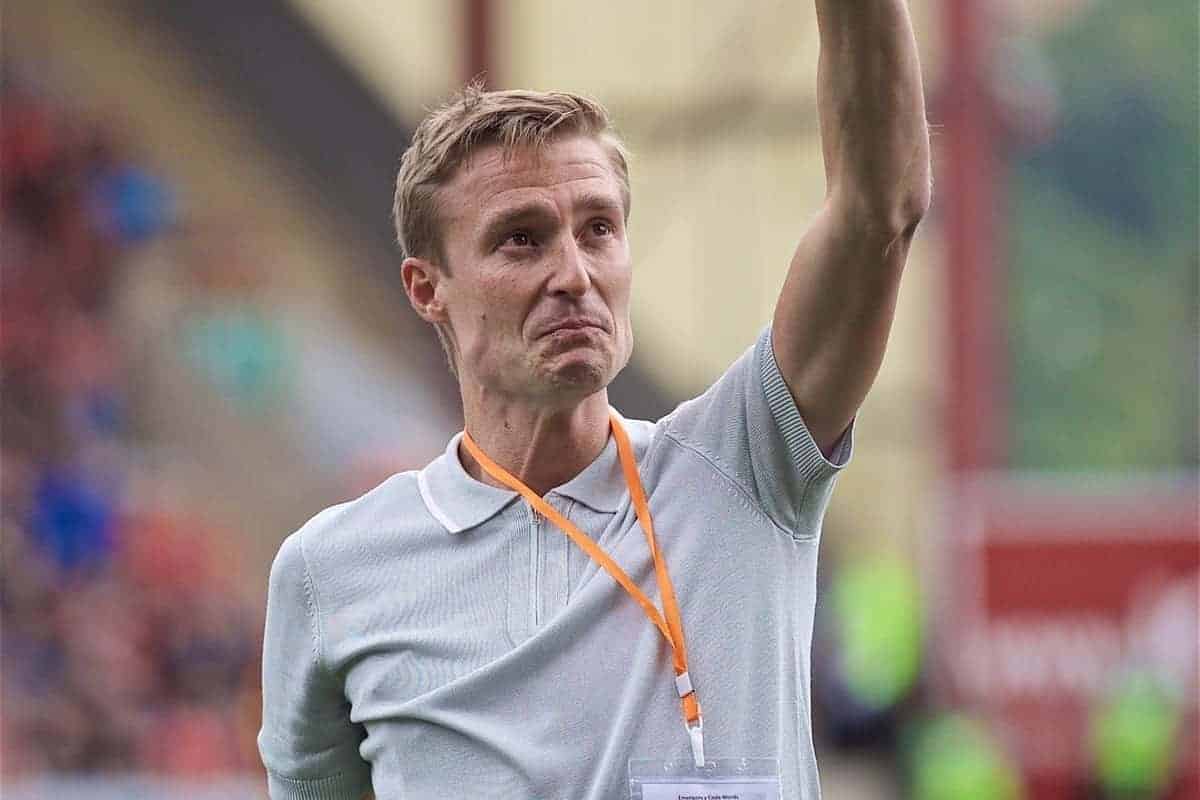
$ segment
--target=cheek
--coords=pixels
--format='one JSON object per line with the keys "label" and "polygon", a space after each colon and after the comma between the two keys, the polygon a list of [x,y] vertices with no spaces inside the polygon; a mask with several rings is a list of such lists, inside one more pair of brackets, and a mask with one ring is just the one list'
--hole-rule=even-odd
{"label": "cheek", "polygon": [[489,344],[496,344],[500,338],[507,338],[510,333],[520,331],[520,321],[517,313],[519,305],[514,294],[512,280],[483,283],[474,286],[469,296],[460,297],[453,316],[456,325],[461,325],[463,335],[472,339],[475,349],[486,349]]}
{"label": "cheek", "polygon": [[620,324],[628,319],[630,312],[632,282],[631,275],[627,273],[615,275],[610,283],[608,294],[610,309]]}

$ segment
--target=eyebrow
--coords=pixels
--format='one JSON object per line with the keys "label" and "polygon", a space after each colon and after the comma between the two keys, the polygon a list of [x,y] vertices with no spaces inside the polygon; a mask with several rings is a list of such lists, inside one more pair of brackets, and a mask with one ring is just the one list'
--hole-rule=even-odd
{"label": "eyebrow", "polygon": [[532,201],[500,212],[487,221],[484,227],[484,233],[483,242],[488,242],[513,227],[547,218],[552,215],[547,211],[546,202]]}
{"label": "eyebrow", "polygon": [[580,196],[576,203],[577,207],[595,211],[614,211],[620,213],[624,207],[618,200],[607,194],[594,192],[587,192]]}

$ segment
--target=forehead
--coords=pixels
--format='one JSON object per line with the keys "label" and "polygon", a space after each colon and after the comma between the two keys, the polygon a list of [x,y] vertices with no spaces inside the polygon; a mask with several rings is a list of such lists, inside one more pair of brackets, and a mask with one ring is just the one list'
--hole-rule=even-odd
{"label": "forehead", "polygon": [[612,165],[607,147],[592,137],[574,136],[552,141],[537,149],[527,147],[508,150],[498,144],[482,147],[473,154],[442,189],[442,208],[447,223],[461,223],[484,218],[507,207],[541,201],[556,203],[583,196],[608,196],[615,205],[621,206],[620,181]]}

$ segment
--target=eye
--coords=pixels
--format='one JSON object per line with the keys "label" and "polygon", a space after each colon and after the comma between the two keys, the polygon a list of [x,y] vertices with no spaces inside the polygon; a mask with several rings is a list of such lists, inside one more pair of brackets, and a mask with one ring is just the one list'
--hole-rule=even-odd
{"label": "eye", "polygon": [[505,246],[513,246],[521,248],[529,247],[534,245],[534,241],[530,234],[524,231],[514,231],[506,236],[502,243]]}
{"label": "eye", "polygon": [[594,235],[603,237],[613,235],[616,231],[614,225],[608,221],[603,219],[598,219],[591,222],[591,231]]}

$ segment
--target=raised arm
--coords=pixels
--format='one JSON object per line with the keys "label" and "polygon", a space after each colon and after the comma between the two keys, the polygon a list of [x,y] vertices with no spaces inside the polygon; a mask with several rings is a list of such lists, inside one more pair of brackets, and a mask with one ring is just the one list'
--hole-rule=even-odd
{"label": "raised arm", "polygon": [[912,27],[905,0],[816,0],[820,42],[817,97],[827,185],[825,203],[803,235],[793,257],[773,318],[773,348],[782,374],[817,444],[827,455],[855,415],[880,367],[894,311],[899,281],[913,235],[930,202],[930,153],[920,69]]}

